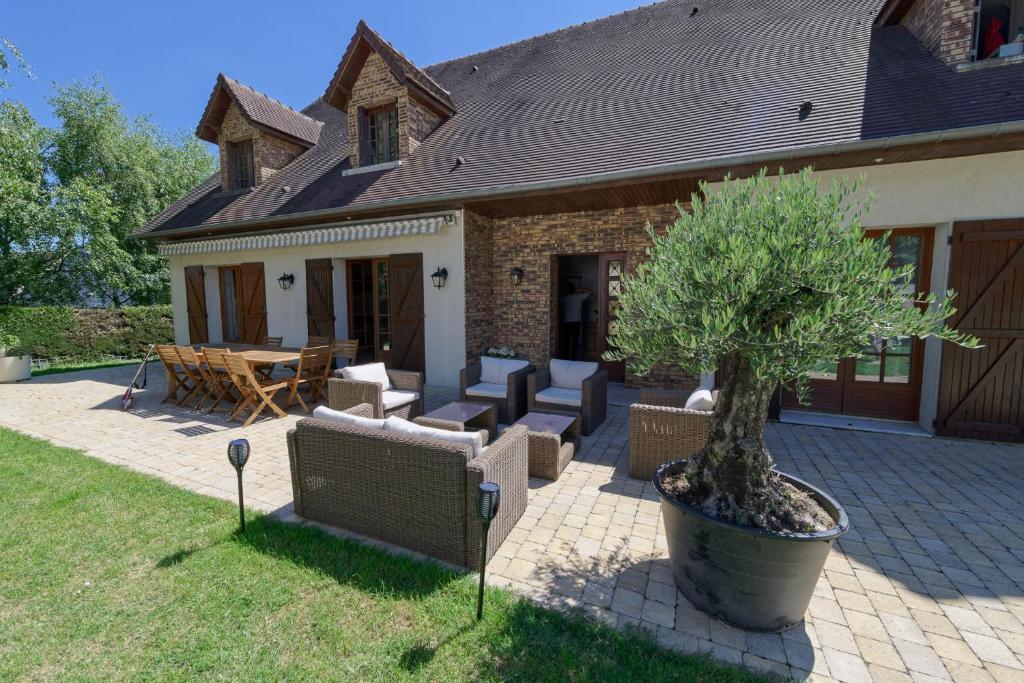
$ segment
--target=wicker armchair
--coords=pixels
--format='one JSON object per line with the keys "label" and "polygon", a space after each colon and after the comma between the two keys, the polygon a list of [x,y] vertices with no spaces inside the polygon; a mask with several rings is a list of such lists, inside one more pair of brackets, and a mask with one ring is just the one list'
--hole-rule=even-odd
{"label": "wicker armchair", "polygon": [[375,418],[384,418],[394,415],[410,420],[424,413],[424,378],[422,373],[388,369],[387,374],[395,390],[418,393],[418,398],[411,402],[386,409],[383,389],[379,383],[345,379],[341,370],[334,371],[335,377],[328,379],[328,406],[335,410],[345,410],[363,403],[369,403],[373,408]]}
{"label": "wicker armchair", "polygon": [[[287,435],[287,440],[296,515],[429,555],[456,565],[473,568],[479,565],[481,525],[477,516],[477,490],[480,483],[493,480],[502,487],[502,502],[488,534],[488,557],[493,556],[524,512],[528,501],[528,452],[526,427],[519,427],[509,430],[474,459],[471,446],[304,418]],[[347,411],[369,417],[374,413],[373,406],[361,405]]]}
{"label": "wicker armchair", "polygon": [[481,361],[468,366],[460,371],[460,400],[481,403],[490,403],[495,405],[498,423],[509,424],[516,421],[525,414],[527,402],[527,379],[530,374],[536,371],[535,365],[528,365],[522,368],[508,373],[506,391],[504,397],[482,395],[478,393],[467,394],[467,389],[481,384],[483,367]]}
{"label": "wicker armchair", "polygon": [[529,411],[574,415],[580,418],[582,435],[589,435],[605,421],[607,409],[607,388],[608,376],[606,371],[600,369],[582,381],[581,403],[578,408],[560,403],[546,402],[537,396],[538,392],[551,387],[551,377],[549,368],[542,368],[527,376],[527,406]]}
{"label": "wicker armchair", "polygon": [[702,449],[709,438],[709,418],[713,413],[683,408],[688,394],[682,392],[655,390],[640,391],[640,403],[631,405],[629,411],[629,441],[630,445],[629,474],[631,478],[649,480],[660,465],[675,459],[688,456]]}

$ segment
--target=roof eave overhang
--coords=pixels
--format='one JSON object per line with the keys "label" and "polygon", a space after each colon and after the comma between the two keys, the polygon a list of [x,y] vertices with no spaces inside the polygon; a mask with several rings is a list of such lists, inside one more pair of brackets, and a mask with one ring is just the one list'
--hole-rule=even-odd
{"label": "roof eave overhang", "polygon": [[141,239],[175,239],[189,236],[212,235],[256,227],[267,228],[297,222],[307,224],[361,214],[429,205],[459,205],[465,202],[489,199],[508,198],[530,193],[565,191],[595,185],[646,180],[697,173],[708,173],[760,164],[796,161],[807,158],[842,155],[868,151],[883,151],[906,146],[948,142],[1024,132],[1024,120],[1015,121],[822,145],[818,145],[665,164],[595,174],[564,179],[409,197],[370,203],[356,207],[348,206],[270,217],[179,228],[153,233],[137,233],[134,237]]}

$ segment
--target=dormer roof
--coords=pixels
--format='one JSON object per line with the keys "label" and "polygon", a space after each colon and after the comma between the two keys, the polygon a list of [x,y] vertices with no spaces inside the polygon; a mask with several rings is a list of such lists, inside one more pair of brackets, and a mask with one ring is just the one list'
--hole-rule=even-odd
{"label": "dormer roof", "polygon": [[445,115],[452,115],[455,111],[454,103],[449,92],[373,30],[361,19],[324,96],[324,101],[340,110],[346,110],[352,87],[358,77],[364,63],[371,51],[377,53],[383,60],[399,83],[409,88],[432,103]]}
{"label": "dormer roof", "polygon": [[221,73],[218,77],[196,132],[197,137],[212,143],[216,143],[223,120],[231,104],[235,104],[243,116],[254,126],[268,130],[308,148],[316,145],[320,138],[322,123]]}

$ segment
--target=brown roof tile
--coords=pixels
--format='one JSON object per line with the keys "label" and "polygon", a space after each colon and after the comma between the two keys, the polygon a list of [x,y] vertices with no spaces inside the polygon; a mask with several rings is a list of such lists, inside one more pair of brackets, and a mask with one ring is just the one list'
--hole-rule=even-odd
{"label": "brown roof tile", "polygon": [[317,145],[323,123],[220,73],[196,132],[198,138],[217,143],[217,132],[230,103],[235,103],[241,111],[253,124],[279,132],[307,146]]}
{"label": "brown roof tile", "polygon": [[[584,182],[596,174],[652,169],[678,162],[706,163],[738,155],[786,151],[975,125],[1024,120],[1024,65],[958,73],[942,65],[901,26],[872,28],[883,0],[817,0],[669,0],[423,69],[448,89],[457,113],[430,135],[397,169],[343,176],[347,154],[345,114],[319,100],[303,112],[325,124],[318,144],[252,192],[226,199],[217,192],[215,178],[147,224],[143,231],[150,233],[329,209],[364,210],[389,201],[418,201],[453,193],[499,194],[535,182]],[[801,103],[814,103],[809,117],[799,115]],[[456,168],[456,156],[466,160]]]}

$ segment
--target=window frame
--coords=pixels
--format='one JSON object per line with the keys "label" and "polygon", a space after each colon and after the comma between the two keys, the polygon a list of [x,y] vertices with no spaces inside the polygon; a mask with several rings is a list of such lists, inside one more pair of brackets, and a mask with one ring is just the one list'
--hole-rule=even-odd
{"label": "window frame", "polygon": [[[366,155],[369,165],[373,165],[397,161],[400,157],[400,129],[397,102],[366,109],[364,113],[366,121],[366,137],[365,142],[368,148]],[[377,146],[378,140],[382,143],[381,152],[378,156]],[[380,115],[380,131],[375,120]]]}
{"label": "window frame", "polygon": [[[245,139],[229,143],[229,164],[231,189],[237,191],[254,187],[256,183],[255,170],[255,160],[254,156],[255,146],[252,139]],[[247,167],[243,166],[243,160],[247,163]]]}

